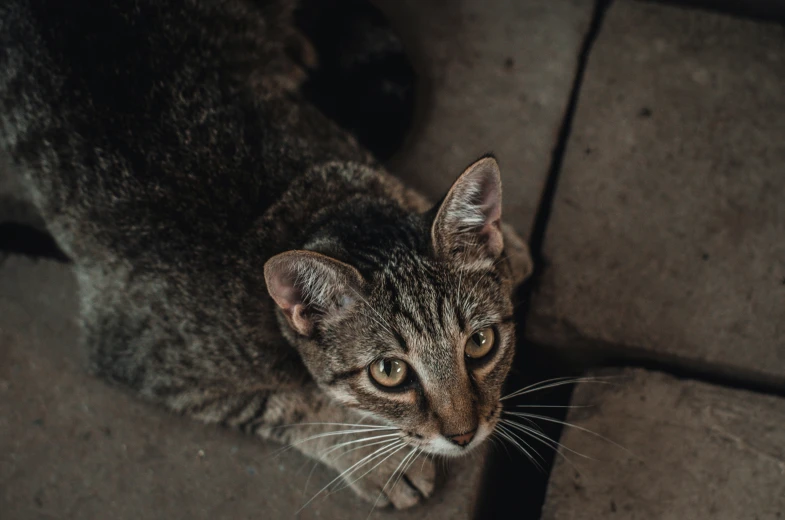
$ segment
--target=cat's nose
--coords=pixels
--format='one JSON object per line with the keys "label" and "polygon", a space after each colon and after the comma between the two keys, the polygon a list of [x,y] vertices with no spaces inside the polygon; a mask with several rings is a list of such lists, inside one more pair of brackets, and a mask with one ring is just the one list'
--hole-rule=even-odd
{"label": "cat's nose", "polygon": [[451,441],[459,446],[463,447],[469,444],[474,437],[476,432],[476,428],[475,430],[465,433],[457,435],[452,435],[448,437]]}

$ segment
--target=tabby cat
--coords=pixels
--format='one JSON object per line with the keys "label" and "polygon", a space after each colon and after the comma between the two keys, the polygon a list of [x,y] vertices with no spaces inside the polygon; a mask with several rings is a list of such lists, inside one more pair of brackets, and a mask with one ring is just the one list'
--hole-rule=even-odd
{"label": "tabby cat", "polygon": [[[389,174],[348,134],[324,116],[297,91],[315,50],[293,26],[291,1],[274,0],[6,0],[0,4],[0,144],[55,239],[72,260],[79,284],[82,339],[94,372],[176,412],[289,444],[345,474],[353,489],[367,499],[406,508],[432,493],[434,482],[434,461],[400,464],[422,453],[457,457],[483,443],[498,421],[500,391],[515,351],[512,290],[531,271],[527,247],[501,223],[501,180],[495,158],[483,157],[463,171],[440,204],[433,206]],[[405,473],[396,486],[389,484],[396,468]]]}

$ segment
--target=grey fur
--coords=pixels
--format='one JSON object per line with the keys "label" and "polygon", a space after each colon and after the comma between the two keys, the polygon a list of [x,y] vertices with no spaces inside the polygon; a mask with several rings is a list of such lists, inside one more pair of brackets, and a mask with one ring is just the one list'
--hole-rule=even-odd
{"label": "grey fur", "polygon": [[[495,426],[500,389],[514,353],[511,291],[531,269],[525,245],[505,228],[506,253],[482,253],[490,229],[454,228],[418,195],[389,175],[349,136],[302,99],[296,89],[304,74],[295,59],[313,53],[291,23],[290,2],[238,0],[112,0],[98,4],[84,0],[7,0],[0,5],[0,141],[55,239],[73,260],[80,287],[83,340],[93,371],[177,412],[284,442],[299,442],[332,426],[278,427],[294,423],[365,423],[392,426],[406,445],[439,452],[431,441],[484,425]],[[372,387],[365,368],[372,359],[404,356],[417,371],[418,383],[405,392],[387,394]],[[415,464],[397,488],[384,490],[384,501],[405,507],[433,491],[433,465]],[[291,315],[276,306],[267,289],[267,281],[296,272],[290,287],[302,294],[308,330],[293,329]],[[463,344],[474,329],[496,326],[501,340],[494,358],[484,367],[469,368],[463,357]],[[361,450],[338,459],[323,454],[337,440],[328,436],[297,444],[297,448],[341,471],[361,459]],[[351,487],[374,501],[398,460],[394,458]],[[493,161],[484,178],[499,174]]]}

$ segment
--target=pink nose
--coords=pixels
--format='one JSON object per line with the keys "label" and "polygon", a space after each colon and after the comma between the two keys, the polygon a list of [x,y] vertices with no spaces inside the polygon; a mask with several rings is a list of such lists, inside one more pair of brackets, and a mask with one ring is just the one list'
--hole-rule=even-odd
{"label": "pink nose", "polygon": [[462,447],[468,445],[472,440],[477,430],[473,430],[473,431],[457,435],[449,436],[450,440],[457,445]]}

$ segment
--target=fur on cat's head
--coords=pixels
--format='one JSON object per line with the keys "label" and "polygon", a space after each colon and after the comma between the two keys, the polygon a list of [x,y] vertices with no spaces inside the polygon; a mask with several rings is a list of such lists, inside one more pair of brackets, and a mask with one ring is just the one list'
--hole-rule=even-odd
{"label": "fur on cat's head", "polygon": [[[344,406],[354,408],[399,429],[407,442],[432,454],[459,455],[480,444],[493,430],[499,417],[501,389],[511,365],[515,347],[512,290],[532,270],[527,250],[520,241],[513,245],[519,258],[522,250],[525,259],[511,264],[501,222],[501,178],[496,160],[485,156],[463,171],[441,203],[425,214],[410,214],[390,202],[358,199],[341,215],[325,215],[306,250],[289,251],[273,257],[264,265],[267,288],[278,307],[288,337],[292,339],[309,371],[321,388]],[[342,219],[348,213],[365,217],[363,222]]]}

